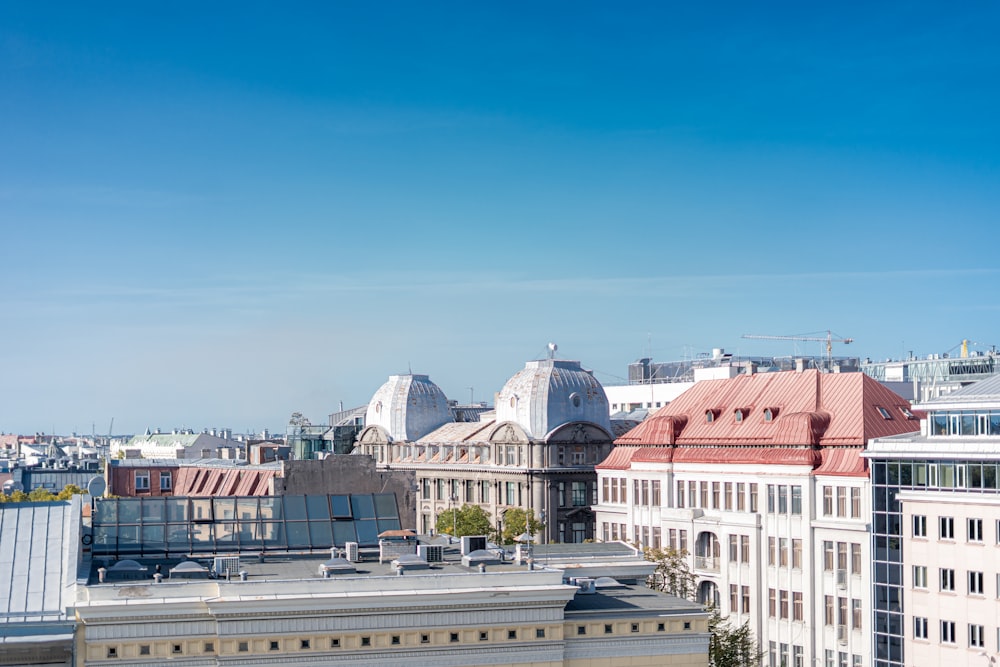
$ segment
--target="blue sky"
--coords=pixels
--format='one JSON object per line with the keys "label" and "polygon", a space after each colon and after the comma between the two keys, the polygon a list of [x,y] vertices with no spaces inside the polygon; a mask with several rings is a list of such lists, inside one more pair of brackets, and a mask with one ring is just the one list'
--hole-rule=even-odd
{"label": "blue sky", "polygon": [[821,347],[741,340],[741,334],[797,334],[830,329],[857,342],[836,352],[879,358],[948,351],[966,337],[983,348],[1000,343],[1000,260],[994,247],[1000,200],[1000,47],[994,35],[1000,11],[997,3],[632,3],[318,3],[314,4],[124,3],[2,3],[0,11],[0,432],[105,431],[112,416],[118,433],[179,426],[281,429],[293,410],[320,422],[340,404],[361,405],[392,372],[426,372],[454,399],[489,399],[526,360],[542,356],[549,340],[612,383],[639,356],[673,359],[721,346],[737,354],[821,353]]}

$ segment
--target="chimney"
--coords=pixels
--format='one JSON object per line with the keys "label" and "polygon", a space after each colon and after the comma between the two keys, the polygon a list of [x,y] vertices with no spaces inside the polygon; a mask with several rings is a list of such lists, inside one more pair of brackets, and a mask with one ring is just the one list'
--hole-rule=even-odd
{"label": "chimney", "polygon": [[805,369],[805,359],[801,358],[797,358],[795,361],[795,369],[797,373],[802,373]]}

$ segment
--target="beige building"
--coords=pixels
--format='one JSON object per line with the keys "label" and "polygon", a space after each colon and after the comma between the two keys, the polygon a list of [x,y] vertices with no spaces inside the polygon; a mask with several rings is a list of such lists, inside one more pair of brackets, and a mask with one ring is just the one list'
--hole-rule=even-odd
{"label": "beige building", "polygon": [[[76,664],[81,667],[136,665],[299,665],[310,667],[341,665],[406,665],[420,667],[491,665],[599,667],[657,665],[708,666],[707,615],[700,606],[653,591],[636,581],[653,568],[621,545],[614,549],[573,558],[567,554],[539,554],[531,564],[500,563],[489,553],[483,566],[446,548],[441,561],[399,558],[401,564],[311,556],[239,560],[240,575],[225,579],[184,579],[202,572],[193,560],[179,574],[176,565],[161,582],[144,575],[111,581],[113,566],[105,569],[103,582],[93,578],[77,592]],[[620,579],[594,579],[600,571]],[[127,562],[123,574],[139,570]],[[571,581],[565,577],[571,570],[580,577]]]}

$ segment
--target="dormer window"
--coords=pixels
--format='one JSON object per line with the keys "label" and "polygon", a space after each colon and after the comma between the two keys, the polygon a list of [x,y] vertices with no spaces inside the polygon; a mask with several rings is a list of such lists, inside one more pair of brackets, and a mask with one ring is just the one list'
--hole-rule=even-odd
{"label": "dormer window", "polygon": [[906,407],[899,407],[900,411],[906,419],[910,420],[915,419],[915,415]]}
{"label": "dormer window", "polygon": [[569,397],[571,404],[576,408],[580,408],[582,401],[582,399],[579,393],[573,392]]}
{"label": "dormer window", "polygon": [[778,410],[777,408],[766,408],[763,413],[763,417],[765,422],[771,422],[777,416]]}
{"label": "dormer window", "polygon": [[742,423],[744,416],[744,411],[741,409],[736,409],[734,412],[734,419],[736,423]]}
{"label": "dormer window", "polygon": [[705,414],[707,424],[708,423],[712,423],[714,420],[715,416],[713,411],[711,410],[707,410]]}
{"label": "dormer window", "polygon": [[892,418],[888,410],[883,407],[879,406],[875,406],[878,411],[882,417],[886,420],[891,420]]}

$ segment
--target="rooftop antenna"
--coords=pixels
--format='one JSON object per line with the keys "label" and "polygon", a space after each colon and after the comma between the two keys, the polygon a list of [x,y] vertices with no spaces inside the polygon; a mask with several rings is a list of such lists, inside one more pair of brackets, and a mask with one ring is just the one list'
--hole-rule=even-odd
{"label": "rooftop antenna", "polygon": [[555,342],[551,342],[547,344],[548,350],[548,359],[554,359],[556,351],[558,350],[558,346]]}

